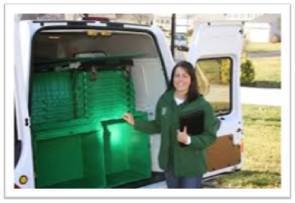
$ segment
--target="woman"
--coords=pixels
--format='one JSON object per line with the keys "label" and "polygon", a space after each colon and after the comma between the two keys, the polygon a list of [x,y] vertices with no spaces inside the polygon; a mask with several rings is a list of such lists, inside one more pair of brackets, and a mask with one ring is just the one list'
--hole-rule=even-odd
{"label": "woman", "polygon": [[[219,124],[218,120],[215,116],[211,106],[197,90],[197,82],[193,67],[189,62],[181,61],[173,68],[171,80],[167,90],[160,98],[157,104],[155,120],[149,121],[135,120],[132,114],[128,113],[124,114],[123,119],[131,125],[137,130],[150,134],[161,133],[161,143],[159,157],[159,162],[160,166],[165,172],[165,176],[168,188],[201,188],[202,175],[206,172],[206,149],[216,140],[216,133]],[[198,111],[202,111],[204,115],[203,126],[203,132],[197,135],[191,135],[187,133],[187,126],[181,132],[179,123],[181,116]]]}

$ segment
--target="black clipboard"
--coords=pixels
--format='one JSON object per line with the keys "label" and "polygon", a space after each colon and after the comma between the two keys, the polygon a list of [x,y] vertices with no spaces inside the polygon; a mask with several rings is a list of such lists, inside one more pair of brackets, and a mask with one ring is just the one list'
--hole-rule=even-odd
{"label": "black clipboard", "polygon": [[200,134],[204,131],[204,111],[197,111],[190,114],[188,114],[184,116],[180,117],[179,122],[180,126],[180,130],[183,131],[185,125],[187,128],[187,132],[190,136],[194,136]]}

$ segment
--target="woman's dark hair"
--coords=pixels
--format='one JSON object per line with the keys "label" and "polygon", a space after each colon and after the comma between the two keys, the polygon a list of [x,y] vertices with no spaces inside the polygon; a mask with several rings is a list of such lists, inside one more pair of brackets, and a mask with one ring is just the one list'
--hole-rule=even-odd
{"label": "woman's dark hair", "polygon": [[175,74],[176,68],[180,67],[190,76],[191,80],[191,84],[190,84],[187,96],[187,101],[190,102],[194,100],[200,96],[200,94],[198,91],[197,81],[195,73],[193,66],[190,62],[184,61],[179,61],[173,68],[171,78],[168,88],[168,90],[175,90],[174,84],[173,83],[173,79]]}

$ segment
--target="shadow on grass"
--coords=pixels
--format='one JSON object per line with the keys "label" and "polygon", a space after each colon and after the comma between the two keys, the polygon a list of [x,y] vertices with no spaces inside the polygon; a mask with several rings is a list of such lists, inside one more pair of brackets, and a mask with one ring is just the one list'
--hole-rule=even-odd
{"label": "shadow on grass", "polygon": [[204,181],[204,187],[211,188],[246,188],[280,188],[281,184],[281,177],[280,173],[275,172],[263,171],[258,171],[242,170],[244,171],[240,171],[233,173],[225,174],[221,176],[215,178],[208,181]]}
{"label": "shadow on grass", "polygon": [[267,118],[259,117],[255,117],[244,115],[243,117],[245,121],[244,122],[245,125],[249,126],[250,129],[251,127],[251,125],[262,125],[266,127],[272,127],[270,128],[277,127],[281,127],[281,119],[280,117],[276,118]]}
{"label": "shadow on grass", "polygon": [[240,86],[249,87],[265,88],[280,88],[281,86],[281,82],[271,81],[254,81],[254,82],[247,84],[243,84]]}
{"label": "shadow on grass", "polygon": [[[251,120],[247,122],[251,122],[262,121],[267,122],[279,122],[277,123],[281,122],[281,118],[280,117],[278,118],[254,118],[251,116],[244,116],[244,118],[247,118]],[[269,124],[273,125],[272,123]]]}

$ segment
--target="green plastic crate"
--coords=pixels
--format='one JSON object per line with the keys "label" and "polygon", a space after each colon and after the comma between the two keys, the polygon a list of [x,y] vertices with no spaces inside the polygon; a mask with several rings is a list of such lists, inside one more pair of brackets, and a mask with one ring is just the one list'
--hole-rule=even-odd
{"label": "green plastic crate", "polygon": [[[109,124],[104,124],[105,162],[105,166],[107,186],[112,187],[135,181],[145,179],[151,176],[150,150],[149,145],[149,137],[145,134],[137,131],[133,129],[130,125],[123,121]],[[140,117],[146,116],[144,113]]]}
{"label": "green plastic crate", "polygon": [[45,139],[36,140],[36,150],[35,157],[36,159],[35,168],[37,176],[36,179],[36,183],[37,187],[45,188],[64,187],[85,187],[94,188],[105,187],[106,183],[104,167],[104,161],[103,140],[99,131],[80,134],[77,134],[70,136],[61,135],[57,137]]}
{"label": "green plastic crate", "polygon": [[60,182],[64,182],[75,179],[81,179],[83,176],[83,163],[81,143],[81,136],[72,136],[65,138],[63,137],[58,139],[44,140],[38,142],[36,149],[37,153],[35,153],[37,163],[35,167],[36,167],[36,183],[37,187],[47,187],[51,185],[56,184]]}

